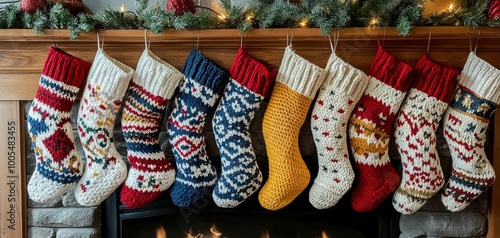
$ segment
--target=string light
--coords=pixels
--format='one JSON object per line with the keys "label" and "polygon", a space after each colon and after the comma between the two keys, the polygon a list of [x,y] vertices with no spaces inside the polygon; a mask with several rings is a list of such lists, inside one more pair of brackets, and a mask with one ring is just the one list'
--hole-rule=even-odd
{"label": "string light", "polygon": [[122,4],[119,11],[122,13],[124,13],[126,10],[125,6],[123,5],[125,4]]}
{"label": "string light", "polygon": [[373,16],[369,22],[369,26],[372,27],[373,27],[379,24],[380,22],[378,18],[374,17]]}
{"label": "string light", "polygon": [[308,21],[309,20],[305,18],[301,20],[299,24],[300,27],[307,27]]}
{"label": "string light", "polygon": [[222,13],[218,15],[218,17],[219,19],[224,21],[224,19],[225,21],[227,17]]}
{"label": "string light", "polygon": [[450,12],[453,11],[454,7],[453,1],[452,4],[451,2],[448,8],[449,13]]}
{"label": "string light", "polygon": [[252,12],[248,13],[248,14],[245,19],[245,21],[250,22],[253,20],[254,16]]}

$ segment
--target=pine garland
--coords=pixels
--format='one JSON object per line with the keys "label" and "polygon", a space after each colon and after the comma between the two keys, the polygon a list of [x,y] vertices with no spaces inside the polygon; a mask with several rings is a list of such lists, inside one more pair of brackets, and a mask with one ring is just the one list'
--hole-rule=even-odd
{"label": "pine garland", "polygon": [[329,35],[333,29],[337,29],[345,27],[394,27],[403,35],[409,35],[414,26],[461,25],[473,28],[480,26],[500,27],[500,20],[488,22],[486,15],[490,0],[456,0],[456,8],[433,14],[423,19],[423,0],[302,0],[300,4],[291,3],[284,0],[254,0],[246,7],[233,3],[229,0],[221,0],[219,4],[222,10],[218,13],[210,9],[199,7],[196,13],[186,13],[180,16],[175,16],[173,12],[162,9],[157,4],[152,8],[148,8],[148,0],[136,0],[136,11],[121,12],[110,7],[99,11],[94,14],[79,14],[74,16],[60,4],[51,5],[32,14],[23,12],[15,4],[10,4],[0,10],[0,29],[32,29],[37,34],[43,34],[44,29],[69,29],[71,39],[76,39],[81,32],[87,32],[99,29],[148,29],[157,35],[166,29],[187,30],[196,30],[212,28],[231,28],[238,29],[242,33],[255,28],[281,28],[304,27],[318,27],[323,35]]}

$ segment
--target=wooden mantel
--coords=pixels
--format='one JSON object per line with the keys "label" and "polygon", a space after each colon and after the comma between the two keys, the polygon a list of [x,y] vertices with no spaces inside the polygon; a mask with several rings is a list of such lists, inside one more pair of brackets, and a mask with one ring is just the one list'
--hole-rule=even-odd
{"label": "wooden mantel", "polygon": [[[385,49],[396,57],[414,66],[423,53],[427,51],[429,36],[431,32],[429,54],[432,59],[451,65],[461,70],[467,58],[471,45],[473,49],[478,41],[477,55],[500,69],[500,28],[483,27],[470,30],[464,27],[416,27],[410,36],[400,36],[394,28],[383,29],[357,28],[349,28],[341,30],[336,54],[357,68],[367,70],[377,50],[377,38]],[[271,29],[250,31],[242,37],[236,29],[215,29],[195,31],[181,31],[169,30],[157,35],[148,32],[147,37],[150,42],[150,50],[164,60],[181,69],[190,50],[197,45],[200,52],[227,70],[242,42],[249,53],[277,68],[280,63],[288,38],[292,38],[293,49],[300,55],[321,67],[325,66],[331,51],[328,38],[321,36],[319,29],[299,29]],[[37,88],[41,70],[49,47],[55,43],[64,51],[91,62],[97,49],[96,33],[84,33],[75,41],[69,41],[69,33],[65,30],[48,30],[40,37],[30,30],[0,30],[0,106],[5,102],[21,107],[21,101],[33,99]],[[145,30],[107,30],[99,32],[105,51],[111,56],[134,68],[145,46]],[[500,237],[500,181],[494,184],[491,194],[492,196],[488,217],[488,238]],[[494,124],[494,144],[492,161],[497,169],[500,169],[500,113],[496,113]],[[21,122],[23,110],[19,110],[18,118]],[[4,123],[5,119],[0,116],[0,123]],[[19,141],[24,141],[21,133]],[[477,42],[479,30],[480,36]]]}

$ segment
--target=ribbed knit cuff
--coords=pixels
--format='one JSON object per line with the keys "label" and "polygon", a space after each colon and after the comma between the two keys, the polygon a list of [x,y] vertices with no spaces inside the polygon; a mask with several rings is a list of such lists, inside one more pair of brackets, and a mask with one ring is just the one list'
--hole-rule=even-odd
{"label": "ribbed knit cuff", "polygon": [[369,77],[362,71],[352,66],[340,58],[334,53],[332,53],[328,61],[325,69],[326,73],[325,79],[321,87],[328,87],[332,86],[338,89],[338,91],[343,92],[355,99],[359,99],[364,92],[367,86],[369,81]]}
{"label": "ribbed knit cuff", "polygon": [[416,66],[416,74],[415,81],[413,84],[413,88],[417,89],[425,93],[430,96],[434,97],[446,103],[450,102],[452,96],[457,84],[459,72],[454,68],[434,61],[429,58],[428,54],[424,54],[418,62]]}
{"label": "ribbed knit cuff", "polygon": [[90,63],[79,58],[75,57],[60,49],[54,47],[50,47],[42,72],[42,74],[53,79],[75,87],[80,88],[83,82],[86,78],[88,73],[91,66]]}
{"label": "ribbed knit cuff", "polygon": [[170,99],[183,78],[183,74],[172,66],[158,57],[148,50],[145,49],[137,65],[133,78],[133,82],[144,88],[149,92],[156,96],[159,96],[165,99]]}
{"label": "ribbed knit cuff", "polygon": [[410,86],[413,79],[413,71],[411,66],[397,59],[384,50],[380,45],[377,52],[377,53],[370,67],[369,75],[374,77],[380,81],[394,88],[403,92],[407,92]]}
{"label": "ribbed knit cuff", "polygon": [[195,49],[193,49],[186,60],[182,73],[187,77],[213,90],[217,94],[221,94],[225,87],[229,79],[228,73],[224,70],[208,59],[202,55]]}
{"label": "ribbed knit cuff", "polygon": [[266,96],[276,76],[277,72],[273,70],[268,69],[263,63],[255,59],[251,56],[242,48],[240,48],[231,67],[229,71],[230,78],[234,79],[236,81],[250,90],[262,96]]}
{"label": "ribbed knit cuff", "polygon": [[496,68],[487,62],[480,58],[474,53],[471,51],[467,60],[459,78],[459,84],[466,87],[471,90],[478,95],[483,98],[494,102],[498,104],[500,103],[500,70]]}
{"label": "ribbed knit cuff", "polygon": [[94,85],[99,85],[101,92],[105,93],[110,96],[115,96],[120,99],[123,97],[128,87],[128,84],[134,73],[134,70],[130,67],[113,58],[109,56],[103,51],[99,49],[96,54],[90,71],[87,83]]}
{"label": "ribbed knit cuff", "polygon": [[285,51],[276,80],[276,81],[286,85],[295,91],[309,98],[313,99],[317,91],[321,85],[324,80],[325,75],[325,71],[321,68],[311,63],[298,55],[288,46]]}

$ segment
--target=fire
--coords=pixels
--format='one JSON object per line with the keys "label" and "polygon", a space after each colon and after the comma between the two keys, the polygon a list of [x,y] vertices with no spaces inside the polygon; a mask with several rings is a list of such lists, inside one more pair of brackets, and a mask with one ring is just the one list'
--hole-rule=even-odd
{"label": "fire", "polygon": [[163,226],[161,226],[157,228],[156,231],[156,238],[167,238],[167,235],[165,229],[164,230]]}
{"label": "fire", "polygon": [[268,230],[265,230],[262,234],[261,238],[270,238],[270,236]]}
{"label": "fire", "polygon": [[329,237],[325,231],[322,231],[321,236],[321,238],[329,238]]}

